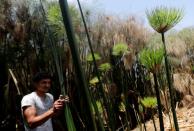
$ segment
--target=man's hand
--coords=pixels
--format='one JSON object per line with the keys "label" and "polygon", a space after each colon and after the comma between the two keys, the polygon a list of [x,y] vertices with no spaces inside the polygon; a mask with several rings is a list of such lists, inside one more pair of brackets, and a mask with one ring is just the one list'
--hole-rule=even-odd
{"label": "man's hand", "polygon": [[58,113],[56,112],[63,110],[64,105],[67,103],[69,103],[69,97],[67,95],[65,96],[60,95],[58,100],[55,101],[53,105],[54,112]]}
{"label": "man's hand", "polygon": [[60,99],[59,99],[55,101],[53,105],[54,111],[62,110],[64,105],[64,100]]}

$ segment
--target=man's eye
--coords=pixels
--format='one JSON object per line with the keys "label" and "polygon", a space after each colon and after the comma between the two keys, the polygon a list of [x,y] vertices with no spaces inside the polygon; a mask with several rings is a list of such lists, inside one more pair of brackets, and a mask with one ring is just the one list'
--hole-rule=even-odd
{"label": "man's eye", "polygon": [[41,84],[50,84],[50,82],[44,82]]}
{"label": "man's eye", "polygon": [[41,84],[51,84],[51,81],[48,81],[44,80],[46,81],[41,81]]}

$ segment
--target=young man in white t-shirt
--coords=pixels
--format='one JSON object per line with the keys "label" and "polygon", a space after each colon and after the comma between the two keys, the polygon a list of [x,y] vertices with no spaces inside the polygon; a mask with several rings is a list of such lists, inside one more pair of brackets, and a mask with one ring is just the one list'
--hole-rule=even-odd
{"label": "young man in white t-shirt", "polygon": [[51,86],[51,77],[48,73],[42,72],[38,72],[33,79],[33,83],[35,88],[35,91],[31,93],[24,96],[21,102],[22,113],[24,118],[25,128],[26,131],[53,131],[52,121],[51,118],[56,115],[60,113],[64,106],[65,102],[66,102],[70,101],[68,97],[64,98],[61,98],[55,101],[54,102],[53,96],[49,93],[47,93],[49,90]]}

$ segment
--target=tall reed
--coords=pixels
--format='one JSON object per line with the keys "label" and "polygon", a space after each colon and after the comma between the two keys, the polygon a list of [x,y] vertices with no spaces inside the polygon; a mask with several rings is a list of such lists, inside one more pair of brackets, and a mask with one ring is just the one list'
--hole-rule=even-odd
{"label": "tall reed", "polygon": [[[61,89],[61,93],[62,95],[66,95],[66,93],[64,85],[64,78],[62,69],[62,65],[61,58],[58,53],[56,44],[55,43],[50,29],[48,25],[46,23],[47,28],[47,32],[49,36],[48,39],[49,37],[49,44],[50,44],[53,57],[54,61],[55,61],[55,65],[56,67],[59,80],[59,84]],[[76,130],[73,119],[70,108],[67,104],[67,106],[65,106],[65,115],[68,131],[76,131]],[[46,18],[46,14],[42,3],[42,0],[40,0],[42,10],[42,14],[44,19],[47,20]]]}
{"label": "tall reed", "polygon": [[171,76],[170,72],[169,67],[170,66],[168,61],[166,45],[165,40],[165,32],[169,30],[173,27],[178,23],[180,22],[180,21],[183,17],[183,11],[179,9],[173,8],[162,7],[158,7],[156,8],[149,12],[149,11],[146,12],[148,20],[150,24],[154,30],[161,34],[164,50],[165,65],[166,69],[166,73],[168,85],[170,95],[170,99],[173,116],[174,123],[176,131],[179,131],[179,129],[176,114],[174,99],[172,92],[172,83]]}

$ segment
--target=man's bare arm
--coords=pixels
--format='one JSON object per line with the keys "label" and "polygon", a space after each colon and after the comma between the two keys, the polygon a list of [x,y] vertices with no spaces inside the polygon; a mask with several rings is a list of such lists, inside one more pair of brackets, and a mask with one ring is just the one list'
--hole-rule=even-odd
{"label": "man's bare arm", "polygon": [[36,108],[32,106],[28,106],[23,108],[24,112],[24,116],[30,128],[34,128],[44,123],[45,122],[55,114],[54,109],[52,108],[50,109],[46,112],[40,115],[37,115],[36,112]]}
{"label": "man's bare arm", "polygon": [[44,113],[40,115],[37,115],[36,110],[37,109],[33,106],[29,106],[23,107],[23,110],[24,116],[30,128],[34,128],[42,124],[48,120],[48,119],[57,114],[60,113],[60,112],[63,108],[64,104],[64,100],[59,99],[55,101],[52,108],[47,111]]}

